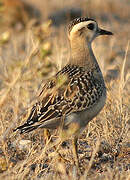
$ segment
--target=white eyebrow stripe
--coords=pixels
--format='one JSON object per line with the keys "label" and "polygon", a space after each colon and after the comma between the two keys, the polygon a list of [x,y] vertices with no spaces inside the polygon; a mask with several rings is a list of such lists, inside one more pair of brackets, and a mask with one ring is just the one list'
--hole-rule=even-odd
{"label": "white eyebrow stripe", "polygon": [[86,26],[90,23],[94,23],[95,22],[90,20],[88,21],[81,22],[73,26],[72,31],[71,29],[70,35],[76,32]]}

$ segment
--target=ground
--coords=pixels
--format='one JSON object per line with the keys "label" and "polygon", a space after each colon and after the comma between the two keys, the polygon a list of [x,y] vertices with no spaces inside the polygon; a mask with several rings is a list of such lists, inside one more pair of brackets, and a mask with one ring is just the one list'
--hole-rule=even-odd
{"label": "ground", "polygon": [[[130,87],[130,50],[129,43],[130,35],[129,31],[130,27],[129,21],[130,17],[130,2],[127,0],[122,1],[120,0],[107,0],[103,2],[100,0],[91,0],[74,2],[74,0],[66,1],[51,0],[51,2],[39,0],[37,2],[33,0],[0,0],[0,93],[0,179],[14,179],[18,180],[25,179],[48,179],[78,179],[83,180],[87,179],[96,180],[113,180],[126,180],[130,179],[130,144],[128,140],[129,134],[130,117],[129,113],[130,107],[130,95],[129,91]],[[13,132],[13,129],[25,122],[27,118],[31,106],[35,103],[37,95],[41,88],[41,83],[43,84],[63,66],[66,64],[69,56],[69,45],[66,33],[66,25],[71,18],[79,15],[92,17],[96,19],[99,25],[103,28],[113,32],[113,37],[98,37],[93,44],[93,49],[101,68],[107,87],[107,101],[105,106],[98,116],[92,120],[78,139],[78,150],[81,174],[78,173],[73,160],[71,139],[58,145],[56,144],[59,139],[57,131],[50,131],[51,139],[45,146],[45,140],[42,128],[22,136],[17,132]]]}

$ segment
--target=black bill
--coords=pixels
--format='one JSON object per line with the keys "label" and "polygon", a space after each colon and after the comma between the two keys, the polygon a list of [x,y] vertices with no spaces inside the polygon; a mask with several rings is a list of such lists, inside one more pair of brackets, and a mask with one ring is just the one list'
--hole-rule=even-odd
{"label": "black bill", "polygon": [[103,29],[99,29],[98,34],[101,35],[113,35],[113,33],[109,31]]}

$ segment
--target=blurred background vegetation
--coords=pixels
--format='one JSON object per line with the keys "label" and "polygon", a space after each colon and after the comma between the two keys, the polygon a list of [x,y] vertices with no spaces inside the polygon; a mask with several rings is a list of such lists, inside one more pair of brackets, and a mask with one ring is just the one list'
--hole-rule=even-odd
{"label": "blurred background vegetation", "polygon": [[[130,145],[128,140],[130,120],[129,121],[130,99],[130,50],[129,46],[130,34],[130,0],[107,0],[103,1],[99,0],[81,0],[77,1],[73,0],[66,1],[62,0],[0,0],[0,179],[78,179],[105,179],[126,180],[130,179],[130,175],[129,171],[130,165],[130,160],[129,156],[130,150]],[[26,119],[28,115],[28,109],[35,103],[37,95],[41,87],[41,83],[45,83],[47,79],[53,75],[67,63],[69,56],[69,44],[66,32],[66,27],[70,20],[82,16],[86,16],[96,19],[99,25],[113,32],[114,36],[111,38],[105,37],[97,38],[93,44],[93,48],[103,73],[107,86],[108,96],[106,105],[102,112],[91,122],[80,137],[78,142],[80,162],[82,175],[78,177],[74,167],[70,141],[65,142],[60,146],[58,150],[64,159],[59,158],[58,154],[54,147],[46,147],[44,141],[43,130],[37,130],[29,134],[20,136],[12,131],[16,126],[22,124]],[[52,141],[58,138],[57,132],[52,132]]]}

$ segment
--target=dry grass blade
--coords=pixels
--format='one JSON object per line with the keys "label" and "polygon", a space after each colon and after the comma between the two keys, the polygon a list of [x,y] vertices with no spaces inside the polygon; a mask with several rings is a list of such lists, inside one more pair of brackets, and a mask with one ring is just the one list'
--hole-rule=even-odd
{"label": "dry grass blade", "polygon": [[[98,139],[96,143],[96,146],[92,154],[88,167],[85,169],[87,169],[84,174],[83,177],[83,179],[86,179],[90,170],[94,160],[95,156],[99,149],[100,144],[100,140]],[[82,178],[80,179],[82,180]]]}

